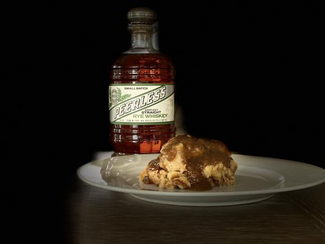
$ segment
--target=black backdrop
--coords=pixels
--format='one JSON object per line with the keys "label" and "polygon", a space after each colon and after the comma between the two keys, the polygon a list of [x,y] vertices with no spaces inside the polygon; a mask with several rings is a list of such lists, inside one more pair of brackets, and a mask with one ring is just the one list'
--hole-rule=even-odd
{"label": "black backdrop", "polygon": [[[44,228],[36,236],[59,228],[64,210],[61,203],[66,189],[79,166],[91,160],[94,152],[112,149],[108,142],[108,118],[107,92],[110,65],[120,54],[129,48],[130,38],[127,28],[126,12],[131,8],[141,6],[151,7],[158,13],[160,50],[174,61],[176,68],[176,98],[184,113],[185,128],[193,135],[223,140],[231,150],[247,154],[268,156],[303,161],[325,167],[322,140],[324,136],[322,69],[320,8],[311,2],[289,1],[179,1],[154,1],[147,1],[64,2],[54,1],[38,4],[27,3],[11,6],[6,10],[7,35],[9,56],[8,83],[14,92],[10,100],[9,121],[10,131],[8,160],[14,165],[24,167],[15,175],[20,179],[15,189],[22,186],[30,188],[17,196],[14,192],[10,197],[17,203],[12,207],[21,208],[18,201],[24,201],[26,209],[34,207],[37,199],[41,213],[39,221]],[[43,190],[34,187],[41,182],[48,187]],[[49,206],[54,210],[51,215],[43,206]],[[25,238],[35,236],[33,232],[27,231]]]}

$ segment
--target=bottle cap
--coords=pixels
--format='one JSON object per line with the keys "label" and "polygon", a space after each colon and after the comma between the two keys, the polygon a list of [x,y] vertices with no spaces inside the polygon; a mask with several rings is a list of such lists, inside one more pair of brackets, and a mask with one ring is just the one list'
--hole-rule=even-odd
{"label": "bottle cap", "polygon": [[129,22],[136,24],[153,24],[156,22],[157,16],[155,12],[148,8],[140,7],[138,8],[134,8],[129,11],[127,15]]}

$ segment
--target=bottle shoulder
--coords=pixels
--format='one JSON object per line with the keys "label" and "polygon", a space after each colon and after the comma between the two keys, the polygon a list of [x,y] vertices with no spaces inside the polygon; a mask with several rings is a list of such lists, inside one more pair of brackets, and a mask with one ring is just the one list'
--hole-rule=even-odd
{"label": "bottle shoulder", "polygon": [[152,54],[123,54],[116,59],[113,63],[111,67],[113,69],[134,68],[144,68],[165,69],[174,69],[174,66],[172,62],[168,57],[161,53],[156,53]]}

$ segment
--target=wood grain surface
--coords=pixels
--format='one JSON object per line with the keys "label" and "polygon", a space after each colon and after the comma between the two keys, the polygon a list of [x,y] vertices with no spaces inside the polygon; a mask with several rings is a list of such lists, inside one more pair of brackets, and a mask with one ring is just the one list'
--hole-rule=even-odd
{"label": "wood grain surface", "polygon": [[114,192],[87,185],[76,178],[73,189],[66,200],[67,232],[68,242],[77,244],[122,243],[221,243],[304,243],[325,243],[325,184],[302,190],[278,194],[268,200],[257,203],[244,205],[223,207],[193,207],[173,206],[151,203],[136,199],[127,194]]}

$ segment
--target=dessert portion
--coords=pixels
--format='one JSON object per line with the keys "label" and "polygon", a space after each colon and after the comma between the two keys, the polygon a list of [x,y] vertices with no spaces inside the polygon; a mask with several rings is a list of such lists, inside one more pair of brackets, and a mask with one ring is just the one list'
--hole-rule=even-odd
{"label": "dessert portion", "polygon": [[155,159],[149,162],[146,168],[140,174],[140,181],[146,184],[154,184],[163,189],[173,189],[178,188],[183,189],[187,189],[195,191],[200,191],[209,190],[216,186],[231,185],[236,184],[235,173],[238,167],[236,162],[231,158],[231,154],[225,144],[220,141],[197,138],[189,135],[180,135],[171,139],[165,144],[162,147],[160,155]]}

